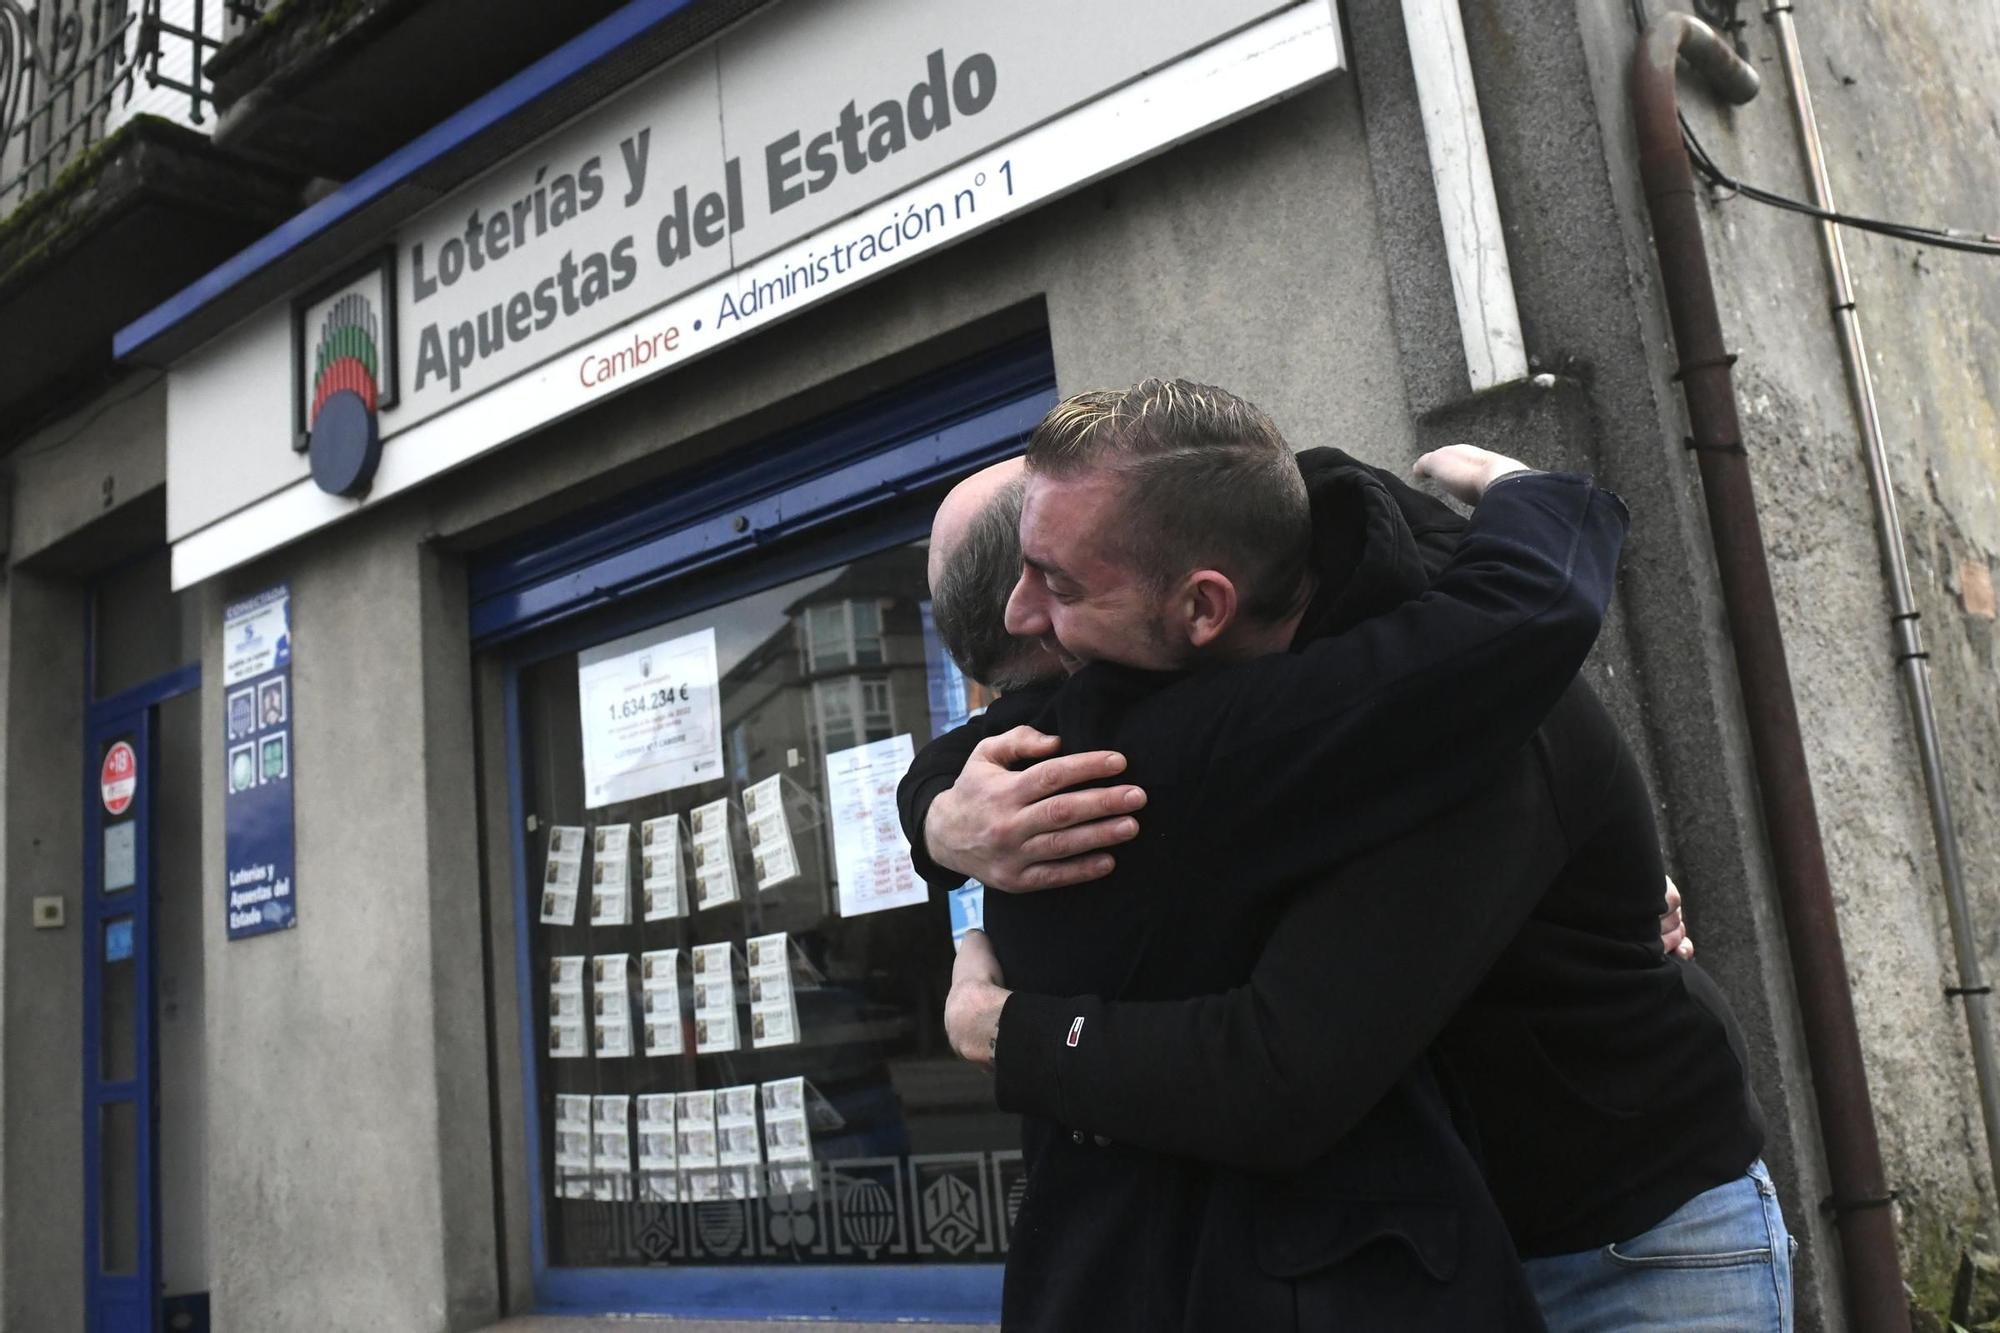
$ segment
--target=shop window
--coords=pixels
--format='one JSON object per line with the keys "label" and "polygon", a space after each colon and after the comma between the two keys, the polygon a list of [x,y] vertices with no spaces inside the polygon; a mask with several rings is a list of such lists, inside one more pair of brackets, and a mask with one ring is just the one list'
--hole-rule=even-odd
{"label": "shop window", "polygon": [[[1019,1121],[996,1110],[990,1078],[951,1054],[941,1019],[953,956],[951,902],[914,877],[894,809],[894,788],[912,752],[986,700],[949,665],[930,622],[923,534],[943,490],[980,464],[1016,453],[1055,397],[1046,341],[1038,337],[770,443],[726,475],[677,480],[616,510],[588,514],[474,563],[473,632],[503,668],[516,874],[535,1292],[548,1310],[993,1320],[1021,1187]],[[717,515],[742,545],[718,552]],[[718,1285],[704,1270],[753,1270]],[[733,515],[773,516],[747,532]]]}
{"label": "shop window", "polygon": [[[902,543],[686,616],[550,656],[524,667],[518,683],[524,733],[535,742],[525,786],[535,898],[531,956],[550,1266],[993,1264],[1005,1254],[1009,1196],[1018,1183],[1018,1126],[994,1108],[990,1079],[951,1054],[941,1021],[952,950],[948,904],[914,877],[896,831],[893,790],[911,751],[931,738],[932,653],[924,652],[925,549]],[[851,585],[871,589],[867,598],[837,596]]]}

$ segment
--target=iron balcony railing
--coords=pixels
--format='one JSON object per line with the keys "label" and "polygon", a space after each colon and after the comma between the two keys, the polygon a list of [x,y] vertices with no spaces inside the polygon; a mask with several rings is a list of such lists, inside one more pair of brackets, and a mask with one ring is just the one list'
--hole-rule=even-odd
{"label": "iron balcony railing", "polygon": [[258,18],[267,0],[83,0],[0,0],[0,218],[50,185],[66,166],[112,130],[130,113],[136,88],[167,91],[170,100],[150,99],[155,109],[194,126],[204,124],[213,99],[202,69],[207,58],[243,23]]}

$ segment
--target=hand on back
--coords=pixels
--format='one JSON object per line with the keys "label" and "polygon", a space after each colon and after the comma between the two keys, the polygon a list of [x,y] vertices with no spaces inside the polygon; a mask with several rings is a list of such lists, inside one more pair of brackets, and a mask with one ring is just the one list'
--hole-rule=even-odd
{"label": "hand on back", "polygon": [[1136,837],[1139,823],[1131,815],[1145,804],[1144,791],[1130,784],[1074,790],[1079,784],[1111,777],[1123,771],[1124,757],[1108,750],[1058,756],[1059,740],[1022,725],[978,744],[954,785],[933,800],[924,824],[925,841],[933,860],[1005,893],[1069,886],[1108,875],[1116,862],[1103,850]]}

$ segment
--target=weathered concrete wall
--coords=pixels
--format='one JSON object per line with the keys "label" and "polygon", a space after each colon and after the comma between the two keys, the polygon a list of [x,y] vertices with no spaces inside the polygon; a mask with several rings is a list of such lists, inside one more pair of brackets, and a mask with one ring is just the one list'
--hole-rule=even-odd
{"label": "weathered concrete wall", "polygon": [[[5,705],[6,837],[4,861],[4,956],[0,956],[0,1054],[5,1056],[4,1103],[0,1105],[0,1196],[6,1200],[0,1233],[0,1328],[10,1333],[83,1329],[82,904],[80,895],[82,756],[82,600],[79,590],[62,581],[13,568],[6,579],[8,663]],[[51,893],[64,898],[67,925],[61,930],[32,929],[31,900]]]}
{"label": "weathered concrete wall", "polygon": [[[156,375],[123,380],[65,419],[49,424],[0,463],[9,487],[11,541],[0,586],[0,1333],[64,1333],[84,1326],[83,987],[84,668],[88,578],[131,551],[158,544],[164,470],[163,390]],[[66,925],[52,931],[32,927],[32,900],[40,895],[62,898]]]}
{"label": "weathered concrete wall", "polygon": [[[1957,981],[1911,722],[1893,667],[1888,604],[1858,427],[1829,309],[1831,298],[1812,222],[1734,199],[1710,204],[1706,216],[1726,330],[1743,355],[1737,370],[1753,462],[1821,811],[1891,1184],[1900,1194],[1906,1264],[1920,1292],[1936,1299],[1978,1219],[1992,1222],[1994,1201],[1963,1016],[1943,990]],[[1877,384],[1896,497],[1929,648],[1948,777],[1985,968],[2000,961],[2000,678],[1994,670],[1991,571],[2000,546],[2000,263],[1848,231],[1847,248]],[[2000,16],[1989,6],[1872,1],[1801,8],[1796,19],[1838,203],[1858,214],[1991,229],[2000,193]],[[1809,191],[1772,28],[1754,20],[1743,35],[1766,84],[1759,100],[1726,118],[1703,105],[1693,118],[1709,149],[1742,178],[1803,198]]]}
{"label": "weathered concrete wall", "polygon": [[[208,960],[211,1217],[215,1327],[225,1333],[342,1328],[463,1329],[496,1315],[486,1069],[463,596],[444,590],[408,514],[378,513],[335,532],[288,560],[270,560],[210,586],[204,669],[219,673],[223,603],[287,579],[292,590],[296,840],[299,923],[295,930],[218,946]],[[223,818],[219,800],[206,808],[209,880],[222,880]],[[223,735],[222,691],[206,696],[205,735]],[[222,896],[209,900],[211,938],[224,935]]]}
{"label": "weathered concrete wall", "polygon": [[1489,0],[1463,10],[1532,370],[1552,378],[1552,388],[1469,397],[1400,19],[1393,5],[1347,8],[1369,131],[1403,368],[1421,439],[1432,444],[1463,438],[1590,468],[1632,503],[1635,522],[1622,565],[1619,613],[1595,657],[1602,692],[1649,765],[1669,867],[1686,888],[1704,964],[1723,986],[1746,1034],[1754,1087],[1772,1130],[1766,1151],[1802,1250],[1797,1280],[1802,1328],[1840,1327],[1836,1240],[1815,1206],[1827,1191],[1782,927],[1764,849],[1734,673],[1695,470],[1679,443],[1684,433],[1652,271],[1623,95],[1632,31],[1629,5],[1537,0]]}
{"label": "weathered concrete wall", "polygon": [[[1977,1223],[1993,1219],[1993,1202],[1962,1014],[1942,993],[1956,979],[1911,725],[1894,670],[1887,595],[1860,446],[1814,223],[1740,199],[1709,198],[1704,220],[1728,344],[1742,352],[1736,371],[1745,429],[1819,806],[1890,1184],[1899,1194],[1906,1270],[1933,1306]],[[2000,379],[1992,367],[2000,272],[1993,262],[1848,232],[1849,253],[1878,381],[1896,491],[1930,648],[1946,759],[1987,968],[2000,950],[2000,843],[1993,775],[2000,750],[2000,685],[1993,666],[1990,569],[1999,548]],[[1873,1],[1803,7],[1796,14],[1839,204],[1859,214],[1989,228],[2000,184],[1992,137],[1999,124],[2000,19],[1988,7]],[[1643,312],[1655,379],[1672,366],[1634,161],[1625,80],[1635,32],[1628,0],[1585,0],[1577,6],[1626,243],[1624,258]],[[1757,5],[1742,5],[1744,43],[1766,86],[1750,106],[1725,112],[1684,76],[1682,103],[1710,151],[1739,177],[1802,199],[1810,193],[1775,37]],[[1718,942],[1707,900],[1694,890],[1689,914],[1707,952]],[[1683,430],[1674,394],[1663,425],[1668,440]],[[1813,1239],[1832,1257],[1823,1227]]]}

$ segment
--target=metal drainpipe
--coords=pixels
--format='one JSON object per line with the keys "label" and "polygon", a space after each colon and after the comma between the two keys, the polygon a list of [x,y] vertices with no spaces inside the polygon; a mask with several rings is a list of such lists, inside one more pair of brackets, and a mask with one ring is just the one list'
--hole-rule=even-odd
{"label": "metal drainpipe", "polygon": [[1722,98],[1740,105],[1757,95],[1758,77],[1708,26],[1686,14],[1668,13],[1650,24],[1635,53],[1630,89],[1643,179],[1688,413],[1742,693],[1761,802],[1785,925],[1833,1195],[1830,1202],[1841,1237],[1844,1284],[1852,1327],[1871,1333],[1907,1333],[1910,1327],[1896,1238],[1827,867],[1738,415],[1698,211],[1694,178],[1680,135],[1676,89],[1677,60],[1683,58]]}
{"label": "metal drainpipe", "polygon": [[[1959,979],[1945,993],[1963,1000],[1988,1152],[1989,1179],[2000,1188],[2000,1077],[1996,1077],[1988,1003],[1991,988],[1984,983],[1970,915],[1955,823],[1945,780],[1928,666],[1872,377],[1840,229],[1835,223],[1821,222],[1822,247],[1835,295],[1833,312],[1838,325],[1860,424],[1880,543],[1892,604],[1896,659],[1912,713]],[[1799,134],[1811,176],[1814,203],[1823,211],[1836,211],[1790,4],[1774,4],[1765,16],[1775,24]]]}

